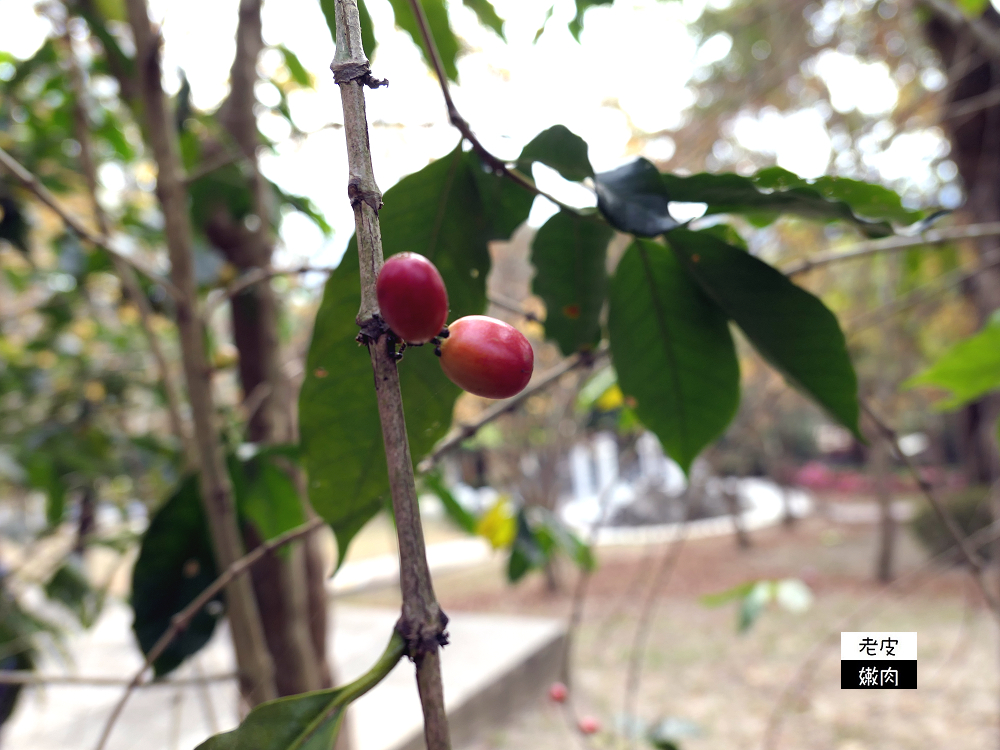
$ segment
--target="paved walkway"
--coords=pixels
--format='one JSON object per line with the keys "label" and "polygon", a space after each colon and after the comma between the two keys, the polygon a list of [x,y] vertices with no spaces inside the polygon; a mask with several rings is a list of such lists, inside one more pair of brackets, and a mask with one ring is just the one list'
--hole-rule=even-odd
{"label": "paved walkway", "polygon": [[[451,644],[443,653],[443,670],[447,708],[470,733],[485,703],[476,699],[491,690],[542,693],[553,676],[564,624],[548,619],[458,613],[450,613]],[[231,673],[234,667],[228,629],[221,626],[207,647],[170,677],[182,684],[168,682],[136,691],[115,727],[107,750],[190,750],[214,732],[232,728],[237,725],[235,683],[230,680],[196,684],[190,678]],[[124,690],[119,686],[50,685],[44,688],[26,688],[15,713],[3,733],[3,747],[15,750],[92,750],[110,710]],[[394,750],[410,743],[421,733],[422,719],[411,663],[403,659],[387,679],[353,705],[351,724],[358,750]],[[76,661],[73,670],[63,670],[55,659],[47,658],[41,672],[113,677],[127,677],[142,664],[130,633],[131,612],[124,604],[112,602],[93,629],[70,638],[69,649]],[[341,606],[336,608],[331,637],[338,662],[341,682],[350,681],[365,672],[383,651],[399,612]],[[526,674],[523,667],[541,654],[549,654],[542,670]]]}

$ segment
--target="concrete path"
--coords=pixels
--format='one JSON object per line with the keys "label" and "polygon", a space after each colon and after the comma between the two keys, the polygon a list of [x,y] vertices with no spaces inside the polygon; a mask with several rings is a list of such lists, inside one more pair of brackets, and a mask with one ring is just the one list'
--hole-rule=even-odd
{"label": "concrete path", "polygon": [[[444,650],[443,665],[446,700],[456,742],[472,740],[478,732],[498,724],[527,702],[540,699],[557,672],[563,642],[563,623],[547,619],[458,613],[450,613],[451,645]],[[232,679],[196,684],[193,677],[231,674],[234,668],[228,630],[221,626],[208,646],[164,683],[136,691],[116,725],[107,750],[191,750],[212,733],[232,728],[237,725],[236,690]],[[12,750],[92,750],[110,710],[124,690],[119,686],[50,685],[44,688],[26,688],[15,713],[3,733],[3,747]],[[403,660],[383,683],[355,703],[349,720],[358,750],[399,750],[419,746],[422,720],[411,663]],[[40,672],[112,677],[127,677],[142,664],[130,633],[131,612],[123,603],[110,603],[95,628],[73,636],[68,646],[77,663],[68,671],[48,657]],[[337,606],[331,636],[338,662],[339,682],[350,681],[366,671],[383,651],[399,612],[395,611]]]}

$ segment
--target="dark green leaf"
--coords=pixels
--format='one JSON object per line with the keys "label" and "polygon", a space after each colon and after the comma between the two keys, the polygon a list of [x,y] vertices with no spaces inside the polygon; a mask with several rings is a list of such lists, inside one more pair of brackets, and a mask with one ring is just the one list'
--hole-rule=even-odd
{"label": "dark green leaf", "polygon": [[191,182],[188,188],[189,192],[192,221],[195,227],[204,227],[221,208],[233,221],[241,221],[255,210],[254,201],[249,182],[238,164],[229,164],[214,170]]}
{"label": "dark green leaf", "polygon": [[548,560],[548,556],[530,526],[524,508],[518,511],[516,522],[517,530],[514,542],[512,546],[508,563],[508,581],[515,584],[530,570],[543,567]]}
{"label": "dark green leaf", "polygon": [[541,547],[545,552],[547,557],[557,550],[569,557],[581,570],[588,571],[594,570],[596,563],[591,548],[558,519],[555,515],[543,508],[537,507],[530,509],[534,512],[530,520],[532,530]]}
{"label": "dark green leaf", "polygon": [[[357,246],[353,239],[339,268],[329,278],[315,324],[300,401],[302,445],[310,479],[310,496],[317,511],[331,524],[337,536],[341,560],[353,535],[383,507],[388,494],[388,479],[369,356],[355,341],[358,329],[355,320],[360,302]],[[485,280],[490,266],[488,243],[525,217],[530,203],[509,192],[511,200],[494,203],[500,177],[484,173],[475,154],[457,150],[404,179],[386,193],[380,216],[385,256],[405,251],[419,252],[435,263],[449,291],[451,319],[482,312],[485,306]],[[450,426],[454,402],[460,391],[444,375],[430,347],[409,349],[399,368],[411,453],[415,461],[427,454]],[[520,200],[523,215],[519,218],[512,207]]]}
{"label": "dark green leaf", "polygon": [[[169,626],[172,617],[201,593],[217,576],[212,547],[203,511],[197,477],[192,475],[185,479],[170,498],[154,515],[144,535],[133,573],[131,602],[134,612],[133,629],[143,653],[147,653]],[[219,614],[203,608],[154,663],[154,671],[157,676],[165,675],[180,665],[184,659],[200,650],[209,640],[215,628]],[[216,600],[221,605],[221,594]]]}
{"label": "dark green leaf", "polygon": [[328,750],[334,746],[346,707],[377,684],[389,674],[402,657],[405,649],[405,642],[399,634],[394,632],[385,652],[371,670],[354,682],[342,687],[300,694],[264,703],[253,709],[236,730],[217,735],[200,744],[196,750]]}
{"label": "dark green leaf", "polygon": [[1000,318],[996,318],[977,333],[953,346],[930,367],[907,381],[903,386],[909,388],[924,385],[935,386],[952,392],[951,396],[936,405],[942,409],[953,409],[1000,388]]}
{"label": "dark green leaf", "polygon": [[532,162],[539,162],[557,170],[566,180],[579,181],[595,175],[589,160],[587,143],[563,125],[555,125],[539,134],[524,147],[517,161],[518,168],[529,174]]}
{"label": "dark green leaf", "polygon": [[60,470],[57,466],[52,451],[46,450],[36,450],[30,454],[25,462],[29,483],[34,487],[46,492],[46,519],[49,527],[55,527],[61,523],[65,514],[65,501],[67,489]]}
{"label": "dark green leaf", "polygon": [[19,205],[13,198],[6,196],[0,196],[0,240],[6,240],[17,249],[26,255],[29,251],[28,242],[28,225],[24,215]]}
{"label": "dark green leaf", "polygon": [[644,424],[658,436],[666,452],[686,471],[697,454],[724,429],[734,415],[739,401],[739,367],[725,314],[702,291],[670,250],[653,242],[640,240],[632,244],[621,260],[611,283],[609,321],[610,345],[620,388]]}
{"label": "dark green leaf", "polygon": [[[459,50],[459,43],[450,26],[445,0],[420,0],[425,13],[430,31],[440,56],[447,78],[457,82],[457,71],[456,62]],[[432,67],[431,57],[424,43],[415,17],[408,0],[389,0],[394,12],[396,25],[410,35],[414,42],[421,51],[428,66]]]}
{"label": "dark green leaf", "polygon": [[651,163],[644,159],[639,159],[634,162],[614,170],[596,175],[594,179],[598,200],[598,207],[610,224],[622,231],[642,237],[654,237],[680,225],[671,216],[669,210],[670,198],[658,171]]}
{"label": "dark green leaf", "polygon": [[678,229],[668,234],[668,242],[703,289],[743,331],[761,354],[786,377],[789,382],[819,403],[830,415],[862,439],[858,426],[857,379],[847,351],[845,339],[835,316],[818,298],[794,284],[783,274],[762,261],[709,235]]}
{"label": "dark green leaf", "polygon": [[565,356],[580,350],[593,349],[601,340],[600,317],[607,293],[606,250],[615,232],[596,217],[589,217],[561,210],[541,227],[533,239],[531,260],[537,271],[533,281],[533,292],[545,301],[547,312],[545,326],[547,337],[556,340]]}
{"label": "dark green leaf", "polygon": [[503,19],[498,16],[492,4],[487,0],[463,0],[463,4],[475,13],[480,23],[490,28],[502,39],[506,41],[503,29]]}
{"label": "dark green leaf", "polygon": [[302,64],[298,58],[293,52],[283,45],[278,45],[277,48],[281,53],[283,57],[284,63],[287,68],[292,79],[301,86],[307,88],[314,88],[312,77]]}
{"label": "dark green leaf", "polygon": [[[357,0],[362,37],[362,45],[365,55],[370,61],[377,46],[372,20],[364,1],[365,0]],[[334,45],[336,45],[336,39],[335,0],[320,0],[320,6],[325,18]]]}
{"label": "dark green leaf", "polygon": [[575,39],[579,42],[580,34],[582,30],[584,14],[588,8],[603,5],[612,5],[615,0],[576,0],[576,13],[573,19],[569,23],[568,27]]}

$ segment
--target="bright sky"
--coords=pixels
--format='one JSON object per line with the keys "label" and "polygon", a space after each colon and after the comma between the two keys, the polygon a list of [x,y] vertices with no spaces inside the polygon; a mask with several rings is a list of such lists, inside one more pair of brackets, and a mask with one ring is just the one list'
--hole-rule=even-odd
{"label": "bright sky", "polygon": [[[649,132],[676,127],[693,97],[686,84],[697,67],[726,55],[729,39],[715,36],[699,50],[687,29],[707,3],[724,4],[729,0],[686,0],[682,3],[653,0],[624,0],[588,11],[580,45],[571,36],[565,26],[574,13],[574,0],[557,0],[553,16],[537,44],[532,43],[548,4],[518,0],[493,0],[499,15],[506,19],[507,44],[479,25],[472,13],[457,0],[451,0],[452,23],[470,50],[458,62],[460,85],[453,88],[457,106],[487,147],[502,157],[512,157],[539,131],[560,122],[588,141],[595,170],[612,168],[635,156],[625,152],[633,127]],[[390,79],[390,87],[367,93],[375,175],[383,192],[401,178],[454,148],[459,135],[448,125],[437,84],[408,35],[395,29],[388,2],[369,1],[379,45],[373,61],[374,74]],[[298,143],[287,140],[288,126],[279,117],[267,115],[261,121],[261,130],[281,143],[276,156],[265,156],[261,168],[286,190],[311,197],[337,230],[329,242],[305,218],[292,213],[282,226],[288,261],[304,259],[330,264],[339,258],[353,230],[353,216],[346,198],[346,155],[342,130],[325,129]],[[183,69],[191,82],[194,105],[210,109],[224,97],[232,57],[238,0],[149,0],[155,17],[163,20],[168,86],[177,86],[175,71]],[[268,0],[264,7],[264,41],[289,46],[316,78],[317,90],[294,93],[290,102],[293,119],[306,132],[343,120],[339,96],[328,69],[334,48],[317,0]],[[783,115],[775,111],[736,118],[732,133],[745,147],[774,156],[778,164],[808,178],[827,172],[834,143],[825,124],[828,114],[817,108]],[[834,109],[872,115],[888,112],[896,102],[897,87],[884,63],[867,64],[839,51],[826,51],[816,57],[812,70],[828,84]],[[885,179],[909,177],[919,186],[935,184],[929,163],[943,147],[940,133],[929,132],[897,139],[892,148],[870,156]],[[0,0],[0,48],[23,58],[31,55],[44,38],[48,23],[36,17],[28,0]],[[593,205],[593,196],[545,169],[535,172],[541,186],[570,203]],[[673,142],[663,138],[649,143],[644,154],[658,159],[673,154]],[[555,208],[540,198],[533,209],[531,223],[540,224]],[[276,53],[261,61],[265,69],[279,65]],[[268,84],[258,93],[266,101]]]}

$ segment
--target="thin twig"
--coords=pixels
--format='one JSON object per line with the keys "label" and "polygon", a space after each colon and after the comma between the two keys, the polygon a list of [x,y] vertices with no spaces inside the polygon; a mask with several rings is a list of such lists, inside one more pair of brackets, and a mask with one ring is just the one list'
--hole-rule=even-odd
{"label": "thin twig", "polygon": [[532,322],[541,322],[538,316],[534,313],[525,309],[516,301],[497,294],[488,295],[488,301],[493,305],[504,310],[514,313]]}
{"label": "thin twig", "polygon": [[793,276],[801,274],[827,264],[859,258],[883,252],[894,252],[924,245],[942,244],[956,240],[995,236],[1000,235],[1000,222],[988,222],[984,223],[938,229],[930,229],[915,236],[896,236],[860,243],[847,250],[821,253],[792,264],[783,270],[786,275]]}
{"label": "thin twig", "polygon": [[95,750],[103,750],[113,727],[133,691],[142,685],[143,676],[146,672],[180,633],[188,627],[191,621],[209,601],[214,598],[235,579],[246,571],[266,555],[310,533],[325,523],[323,519],[317,517],[306,523],[288,531],[263,544],[233,563],[190,603],[171,618],[170,624],[146,655],[144,663],[128,682],[126,690],[114,708],[105,725]]}
{"label": "thin twig", "polygon": [[361,306],[356,320],[361,328],[360,340],[367,345],[371,360],[399,550],[402,611],[396,628],[405,640],[407,653],[415,664],[417,685],[424,721],[424,740],[428,750],[450,750],[451,745],[441,674],[440,647],[447,643],[447,619],[436,598],[427,560],[395,356],[395,345],[379,315],[375,283],[384,260],[378,212],[383,200],[372,169],[364,86],[376,88],[387,83],[373,78],[363,50],[357,0],[335,0],[336,26],[336,55],[331,68],[341,93],[349,169],[347,191],[354,211],[359,259]]}
{"label": "thin twig", "polygon": [[485,410],[474,422],[458,426],[449,432],[418,465],[418,471],[423,472],[429,471],[440,458],[465,440],[473,436],[484,426],[504,414],[513,410],[527,399],[548,387],[568,372],[578,367],[591,364],[606,355],[610,348],[603,342],[598,348],[591,352],[580,352],[572,355],[538,376],[528,387],[512,398],[498,402]]}
{"label": "thin twig", "polygon": [[[47,675],[25,670],[0,671],[0,684],[17,685],[70,685],[96,687],[127,687],[131,682],[127,679],[116,677],[73,675]],[[190,686],[210,682],[225,682],[237,679],[239,674],[233,672],[202,675],[188,678],[177,678],[151,681],[136,686],[137,688]]]}
{"label": "thin twig", "polygon": [[[152,308],[137,279],[133,267],[114,254],[112,261],[123,288],[134,302],[139,313],[140,324],[157,367],[166,398],[171,430],[181,447],[188,466],[193,468],[198,463],[194,445],[181,415],[181,404],[180,391],[152,324]],[[72,82],[75,131],[80,147],[80,163],[87,186],[95,220],[101,235],[107,238],[110,234],[110,226],[107,215],[98,197],[96,166],[86,104],[88,97],[85,75],[73,46],[72,36],[67,31],[64,38]]]}
{"label": "thin twig", "polygon": [[535,186],[534,182],[516,170],[509,168],[505,162],[488,151],[473,133],[469,124],[458,111],[451,96],[448,80],[440,55],[433,39],[425,13],[419,0],[408,0],[416,19],[421,36],[430,58],[443,95],[451,124],[460,131],[463,138],[467,140],[485,164],[496,173],[506,177],[530,192],[545,197],[564,210],[577,213],[578,209],[563,203]]}
{"label": "thin twig", "polygon": [[36,196],[36,198],[58,215],[67,226],[81,238],[104,251],[114,258],[119,259],[141,273],[155,283],[161,286],[175,299],[179,298],[181,291],[169,280],[139,261],[114,249],[110,237],[100,236],[88,229],[84,223],[63,207],[51,192],[42,184],[40,180],[2,148],[0,148],[0,164],[27,190]]}
{"label": "thin twig", "polygon": [[206,320],[210,318],[217,308],[225,302],[260,282],[281,276],[299,275],[313,273],[329,274],[336,270],[337,266],[314,266],[306,264],[295,267],[281,269],[275,268],[255,268],[243,274],[229,284],[223,289],[213,291],[205,302],[203,316]]}
{"label": "thin twig", "polygon": [[879,436],[889,444],[896,455],[905,465],[934,511],[951,535],[985,600],[996,616],[1000,619],[1000,603],[984,581],[984,562],[974,547],[969,544],[968,538],[955,520],[947,506],[938,496],[932,485],[923,476],[911,458],[901,448],[895,431],[875,413],[867,402],[859,398],[861,408],[878,430]]}
{"label": "thin twig", "polygon": [[627,734],[626,741],[630,750],[636,746],[636,738],[633,724],[641,681],[641,672],[648,640],[659,595],[670,579],[683,549],[687,534],[687,524],[691,504],[689,501],[686,505],[678,536],[669,545],[650,586],[634,634],[627,671],[623,709],[624,714],[623,719]]}

